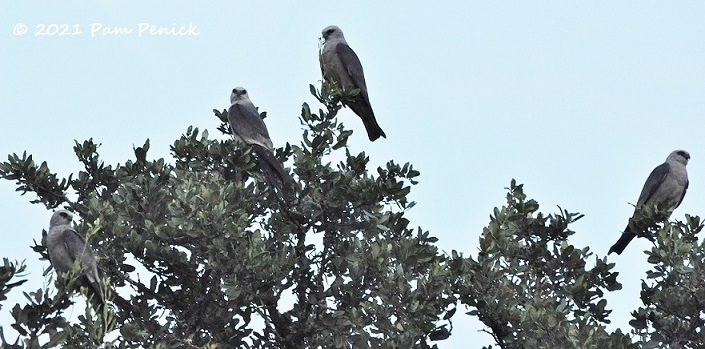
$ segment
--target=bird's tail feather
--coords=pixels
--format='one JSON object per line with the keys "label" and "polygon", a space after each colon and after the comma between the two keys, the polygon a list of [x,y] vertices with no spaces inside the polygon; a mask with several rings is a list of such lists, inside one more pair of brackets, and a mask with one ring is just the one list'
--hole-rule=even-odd
{"label": "bird's tail feather", "polygon": [[[108,304],[105,295],[101,282],[99,282],[85,276],[80,285],[87,288],[89,297],[93,308],[98,309]],[[127,300],[119,295],[112,292],[112,302],[118,307],[128,312],[138,315],[140,314],[140,309],[132,305],[130,301]]]}
{"label": "bird's tail feather", "polygon": [[377,122],[372,109],[370,105],[363,100],[352,103],[347,104],[353,111],[356,114],[361,118],[366,129],[370,141],[374,141],[380,137],[380,136],[386,138],[386,135]]}
{"label": "bird's tail feather", "polygon": [[280,188],[280,184],[288,185],[294,182],[292,177],[286,172],[277,158],[267,149],[258,145],[252,145],[258,157],[258,165],[262,171],[268,184]]}
{"label": "bird's tail feather", "polygon": [[628,225],[624,232],[620,237],[618,241],[611,247],[608,253],[609,254],[616,252],[618,255],[622,253],[626,247],[636,235],[630,230],[629,226]]}
{"label": "bird's tail feather", "polygon": [[77,286],[82,287],[86,287],[88,292],[88,296],[91,297],[93,302],[95,302],[93,306],[100,304],[105,304],[105,297],[100,280],[100,275],[96,271],[96,274],[91,276],[87,275],[83,275],[79,278],[77,282]]}

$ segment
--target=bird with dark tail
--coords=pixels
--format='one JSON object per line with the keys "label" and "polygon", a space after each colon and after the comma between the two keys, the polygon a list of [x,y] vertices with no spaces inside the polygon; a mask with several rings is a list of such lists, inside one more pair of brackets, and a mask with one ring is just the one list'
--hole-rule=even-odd
{"label": "bird with dark tail", "polygon": [[[60,278],[73,269],[75,260],[78,260],[79,272],[76,282],[77,287],[86,287],[93,306],[97,308],[106,304],[108,300],[104,291],[100,272],[92,249],[82,236],[72,226],[73,215],[69,210],[62,209],[53,213],[50,220],[50,226],[46,241],[50,261]],[[123,310],[137,314],[141,314],[141,310],[134,306],[127,300],[112,292],[112,302]]]}
{"label": "bird with dark tail", "polygon": [[[658,210],[666,213],[666,216],[662,219],[667,220],[675,209],[679,206],[683,199],[689,184],[686,166],[690,158],[690,154],[686,151],[682,150],[676,150],[669,155],[664,163],[656,167],[648,177],[639,197],[632,220],[636,219],[636,212],[646,205],[656,206]],[[620,238],[610,249],[608,254],[615,252],[620,255],[626,247],[636,235],[628,224]],[[635,226],[640,226],[640,222],[636,222]]]}
{"label": "bird with dark tail", "polygon": [[370,140],[374,141],[380,137],[386,137],[386,135],[378,124],[371,106],[362,66],[360,60],[356,54],[348,45],[341,30],[336,26],[327,26],[322,32],[324,43],[321,54],[321,60],[324,79],[334,82],[337,86],[345,91],[349,91],[355,89],[361,90],[352,100],[343,101],[343,104],[349,107],[356,114],[361,118],[365,127]]}
{"label": "bird with dark tail", "polygon": [[271,140],[266,126],[257,109],[250,100],[247,91],[242,87],[237,87],[232,90],[231,97],[231,106],[228,111],[228,118],[234,138],[238,141],[249,145],[253,148],[257,156],[258,165],[262,171],[266,181],[271,186],[279,188],[284,184],[288,185],[293,183],[293,179],[284,169],[282,165],[274,155],[273,150],[273,144]]}
{"label": "bird with dark tail", "polygon": [[67,210],[59,210],[54,212],[50,220],[50,226],[46,243],[50,261],[54,269],[60,274],[66,273],[72,270],[75,260],[79,259],[80,275],[76,282],[77,286],[83,286],[87,287],[100,303],[105,304],[105,297],[96,261],[91,248],[87,246],[83,237],[76,232],[71,225],[73,217],[72,213]]}

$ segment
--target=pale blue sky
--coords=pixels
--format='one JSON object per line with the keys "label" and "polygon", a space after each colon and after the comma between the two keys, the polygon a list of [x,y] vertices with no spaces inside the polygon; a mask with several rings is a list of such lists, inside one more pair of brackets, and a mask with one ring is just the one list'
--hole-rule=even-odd
{"label": "pale blue sky", "polygon": [[[363,63],[373,109],[388,138],[370,144],[358,117],[344,109],[340,118],[355,131],[349,143],[352,152],[366,151],[374,167],[392,159],[400,163],[411,162],[422,174],[410,197],[419,204],[408,214],[413,226],[421,226],[439,238],[439,247],[476,256],[478,238],[494,206],[502,206],[511,177],[524,184],[527,194],[539,202],[544,213],[557,212],[556,205],[587,215],[571,228],[577,232],[569,241],[578,247],[588,246],[602,258],[626,224],[647,175],[675,148],[691,152],[690,190],[672,218],[682,219],[686,213],[703,215],[705,157],[702,130],[705,107],[705,3],[694,1],[672,2],[621,1],[448,2],[440,5],[423,2],[395,3],[355,2],[354,6],[319,2],[304,6],[287,2],[171,1],[3,1],[0,5],[0,109],[4,132],[0,140],[0,155],[26,151],[64,177],[81,169],[72,152],[73,142],[93,137],[105,162],[112,165],[132,157],[132,148],[151,138],[150,158],[169,157],[169,145],[192,125],[220,137],[212,110],[228,108],[231,88],[246,86],[253,102],[268,114],[267,124],[275,146],[301,141],[300,108],[304,101],[319,109],[307,86],[321,79],[317,56],[319,31],[332,23],[339,26]],[[0,257],[28,261],[31,281],[22,289],[30,291],[42,285],[41,269],[49,265],[28,247],[47,227],[50,214],[14,192],[14,183],[0,180],[0,208],[9,219],[5,226]],[[611,256],[625,289],[607,295],[613,325],[629,332],[629,313],[638,307],[640,284],[648,267],[643,251],[650,243],[635,240],[621,256]],[[452,338],[439,343],[441,348],[489,345],[492,341],[476,320],[457,312]],[[185,37],[137,36],[140,22],[164,27],[196,25],[199,35]],[[72,36],[34,36],[38,24],[78,24],[83,34]],[[92,24],[133,29],[133,34],[91,37]],[[25,299],[15,290],[0,312],[0,322],[8,332],[10,306]],[[12,35],[18,22],[29,26],[25,35]]]}

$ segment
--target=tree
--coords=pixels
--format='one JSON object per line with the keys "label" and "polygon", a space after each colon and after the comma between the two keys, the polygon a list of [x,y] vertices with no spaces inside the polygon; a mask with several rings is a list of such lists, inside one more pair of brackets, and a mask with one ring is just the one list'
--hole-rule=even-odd
{"label": "tree", "polygon": [[[89,348],[106,342],[105,334],[118,328],[120,336],[110,342],[118,347],[274,347],[279,348],[372,346],[427,347],[429,339],[447,337],[444,315],[455,305],[448,259],[432,244],[437,240],[421,228],[412,229],[403,214],[415,204],[406,199],[417,173],[410,164],[400,165],[390,161],[374,175],[367,169],[369,158],[365,153],[351,154],[345,147],[351,132],[336,120],[340,98],[346,98],[324,84],[321,92],[311,90],[328,109],[314,114],[306,103],[300,116],[305,129],[300,145],[287,144],[275,154],[283,161],[292,160],[297,180],[294,197],[285,199],[282,193],[267,186],[257,168],[250,148],[228,139],[221,141],[210,138],[208,132],[190,128],[171,147],[174,163],[148,159],[149,141],[134,150],[135,158],[117,166],[106,165],[99,159],[98,146],[91,140],[75,143],[76,156],[86,169],[64,180],[50,172],[46,163],[36,166],[31,156],[13,154],[0,167],[1,177],[17,181],[21,193],[32,192],[49,209],[64,205],[79,213],[83,220],[77,231],[94,230],[91,241],[101,259],[100,265],[114,291],[130,298],[133,307],[108,309],[97,314],[87,310],[80,326],[67,323],[60,312],[70,305],[64,287],[53,297],[44,289],[31,294],[37,301],[13,312],[26,347],[36,347],[41,333],[49,333],[49,343]],[[216,111],[222,134],[229,134],[226,111]],[[334,152],[345,151],[345,160],[335,165],[325,162]],[[66,191],[74,190],[77,200],[67,199]],[[46,259],[43,243],[34,247]]]}
{"label": "tree", "polygon": [[[705,344],[705,242],[698,243],[696,235],[704,228],[700,218],[686,215],[686,223],[678,222],[670,223],[655,229],[649,237],[655,242],[648,254],[648,262],[654,265],[652,270],[647,273],[647,278],[653,282],[642,281],[641,299],[644,305],[632,313],[633,319],[630,323],[643,348],[702,348]],[[649,212],[651,216],[657,214]]]}
{"label": "tree", "polygon": [[522,186],[512,181],[507,198],[507,205],[494,211],[489,225],[480,238],[480,251],[476,260],[468,258],[463,261],[463,275],[472,276],[461,280],[458,292],[461,302],[472,308],[469,314],[476,316],[484,323],[500,348],[632,348],[630,339],[618,330],[614,333],[608,333],[603,324],[608,323],[607,301],[602,299],[605,290],[610,291],[622,288],[616,280],[617,273],[609,272],[615,265],[606,263],[606,259],[595,258],[595,266],[591,269],[586,268],[587,261],[592,255],[588,247],[578,249],[568,243],[568,237],[574,233],[567,226],[584,216],[563,210],[557,214],[545,216],[541,213],[537,213],[539,206],[536,201],[527,199]]}
{"label": "tree", "polygon": [[[19,339],[12,345],[0,334],[0,339],[10,348],[79,347],[229,348],[233,347],[300,348],[304,347],[347,348],[430,348],[453,333],[452,321],[459,308],[480,320],[499,348],[576,348],[703,347],[703,247],[694,236],[702,229],[699,218],[688,216],[688,224],[678,222],[655,226],[643,235],[654,239],[652,284],[644,283],[644,307],[634,312],[632,324],[636,341],[620,331],[608,332],[609,312],[603,293],[621,288],[611,262],[593,255],[588,247],[578,248],[569,244],[570,224],[583,217],[565,210],[545,216],[514,179],[509,186],[506,205],[495,209],[481,235],[478,255],[467,257],[455,250],[446,255],[435,246],[437,239],[421,228],[414,229],[404,214],[416,204],[407,197],[419,174],[412,165],[389,162],[372,173],[366,153],[352,154],[346,146],[351,133],[336,119],[342,100],[360,92],[342,93],[324,82],[319,91],[311,85],[311,92],[325,108],[315,112],[305,103],[300,117],[304,130],[301,142],[278,149],[275,156],[292,167],[297,186],[289,191],[268,186],[258,169],[250,148],[230,140],[211,139],[208,132],[191,127],[171,146],[172,160],[148,159],[149,141],[134,149],[135,158],[114,166],[103,164],[92,139],[76,143],[73,150],[85,169],[62,180],[43,163],[37,165],[29,154],[12,154],[0,166],[0,177],[15,181],[21,194],[31,192],[49,210],[63,205],[79,213],[82,219],[76,229],[90,238],[105,276],[105,291],[130,299],[128,305],[95,308],[89,303],[75,324],[62,315],[73,303],[74,284],[58,281],[55,287],[29,293],[30,303],[12,308]],[[16,281],[24,266],[6,260],[0,270],[0,300],[23,280]],[[214,110],[222,134],[229,135],[226,111]],[[45,233],[33,250],[46,260]],[[344,160],[332,165],[330,159],[336,156]]]}

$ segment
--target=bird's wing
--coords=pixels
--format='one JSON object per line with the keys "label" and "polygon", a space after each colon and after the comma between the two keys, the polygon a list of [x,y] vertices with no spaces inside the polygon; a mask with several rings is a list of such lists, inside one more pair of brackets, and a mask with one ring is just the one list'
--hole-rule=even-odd
{"label": "bird's wing", "polygon": [[361,63],[356,53],[346,44],[340,43],[336,45],[336,52],[344,68],[355,86],[361,90],[360,92],[368,103],[369,103],[365,79]]}
{"label": "bird's wing", "polygon": [[257,144],[271,150],[273,149],[273,145],[264,122],[255,108],[253,104],[246,104],[236,103],[230,106],[228,113],[228,118],[230,122],[232,130],[247,144]]}
{"label": "bird's wing", "polygon": [[84,238],[73,229],[66,229],[59,233],[61,243],[73,261],[78,258],[84,254],[84,249],[88,252],[92,258],[92,252],[86,246]]}
{"label": "bird's wing", "polygon": [[80,258],[81,268],[84,272],[84,275],[87,279],[90,286],[98,295],[100,301],[105,302],[105,297],[101,286],[100,275],[97,268],[97,264],[91,247],[86,244],[84,238],[73,229],[66,229],[61,234],[61,241],[72,259]]}
{"label": "bird's wing", "polygon": [[649,202],[652,196],[658,189],[670,171],[670,164],[664,163],[655,168],[648,177],[640,195],[639,199],[637,203],[637,208]]}
{"label": "bird's wing", "polygon": [[687,190],[689,185],[689,181],[686,181],[686,183],[683,189],[682,193],[678,202],[675,206],[674,209],[678,207],[681,203],[682,202]]}

